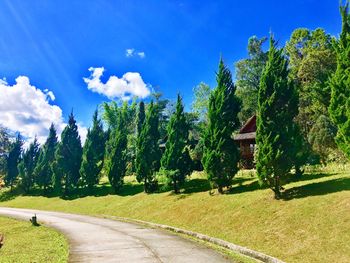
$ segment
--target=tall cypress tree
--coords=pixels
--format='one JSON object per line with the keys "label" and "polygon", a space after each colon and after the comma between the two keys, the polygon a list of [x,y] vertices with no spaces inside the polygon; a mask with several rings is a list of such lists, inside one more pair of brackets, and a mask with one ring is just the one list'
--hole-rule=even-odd
{"label": "tall cypress tree", "polygon": [[56,130],[53,123],[52,123],[49,129],[49,134],[47,139],[40,152],[39,159],[34,171],[35,176],[36,178],[36,182],[39,186],[44,188],[44,191],[53,184],[53,175],[52,166],[55,159],[55,153],[58,142],[57,137]]}
{"label": "tall cypress tree", "polygon": [[55,153],[55,159],[54,170],[56,187],[60,188],[63,183],[64,190],[64,194],[68,194],[71,189],[77,187],[80,176],[79,171],[81,164],[82,154],[82,150],[80,137],[78,132],[78,128],[72,111],[69,117],[68,125],[64,129],[61,135],[61,141],[58,145],[57,149]]}
{"label": "tall cypress tree", "polygon": [[142,126],[141,132],[138,138],[137,146],[136,165],[137,179],[139,182],[144,181],[144,188],[145,192],[150,192],[155,191],[157,187],[157,183],[154,177],[154,173],[159,170],[160,165],[161,153],[159,146],[159,140],[160,136],[158,128],[159,128],[159,112],[157,107],[152,101],[150,104],[147,112],[145,121]]}
{"label": "tall cypress tree", "polygon": [[15,142],[12,143],[8,156],[6,160],[7,173],[5,174],[4,181],[6,186],[10,186],[12,190],[13,185],[16,180],[18,176],[18,165],[21,159],[20,159],[22,151],[22,148],[23,142],[20,134],[18,134],[16,138]]}
{"label": "tall cypress tree", "polygon": [[294,163],[293,159],[298,151],[294,149],[295,138],[296,127],[293,121],[298,112],[298,96],[293,82],[288,79],[288,62],[282,53],[282,49],[277,49],[275,42],[271,36],[270,41],[270,48],[268,54],[268,61],[263,73],[258,94],[257,133],[257,165],[256,163],[257,173],[260,181],[268,185],[275,192],[275,198],[280,198],[281,194],[281,180],[291,169]]}
{"label": "tall cypress tree", "polygon": [[209,99],[208,118],[208,124],[204,134],[204,149],[202,161],[205,170],[212,185],[218,188],[219,193],[223,193],[223,188],[228,187],[232,184],[232,180],[238,170],[239,154],[237,146],[232,137],[233,132],[239,127],[238,113],[240,112],[241,104],[240,100],[235,95],[236,88],[232,80],[232,76],[229,70],[224,64],[222,59],[220,59],[219,70],[216,77],[217,83],[216,89],[212,91]]}
{"label": "tall cypress tree", "polygon": [[102,122],[98,117],[98,112],[96,109],[93,116],[93,123],[92,128],[88,130],[87,137],[83,149],[82,164],[81,162],[80,172],[82,179],[83,186],[87,186],[91,191],[94,185],[98,184],[100,172],[103,166],[104,155],[105,149],[105,134],[103,130]]}
{"label": "tall cypress tree", "polygon": [[332,120],[338,129],[336,138],[336,142],[339,148],[350,158],[350,58],[350,24],[349,1],[345,5],[340,7],[340,11],[342,18],[342,30],[339,41],[335,44],[335,48],[337,57],[337,67],[336,71],[330,79],[331,95],[329,110],[330,115]]}
{"label": "tall cypress tree", "polygon": [[144,122],[145,118],[145,105],[143,101],[142,100],[139,104],[139,106],[137,114],[137,136],[139,136],[141,132],[142,126]]}
{"label": "tall cypress tree", "polygon": [[127,111],[127,107],[122,107],[124,108],[118,110],[117,124],[115,129],[112,130],[109,137],[106,148],[105,169],[110,183],[116,192],[120,189],[123,184],[123,179],[125,175],[126,171],[127,153]]}
{"label": "tall cypress tree", "polygon": [[182,102],[182,98],[178,94],[176,106],[176,110],[171,117],[167,127],[167,131],[168,139],[166,143],[165,151],[162,157],[161,162],[162,168],[168,171],[167,175],[172,182],[174,189],[175,193],[178,193],[182,184],[183,184],[185,180],[185,176],[189,174],[191,170],[191,163],[188,163],[189,157],[188,149],[187,152],[185,148],[188,140],[189,130],[189,126],[186,119]]}
{"label": "tall cypress tree", "polygon": [[34,183],[34,170],[38,160],[40,151],[39,144],[37,140],[37,138],[36,137],[32,143],[30,143],[29,147],[24,153],[21,161],[18,166],[19,174],[19,176],[21,180],[20,184],[23,188],[26,193],[33,187]]}

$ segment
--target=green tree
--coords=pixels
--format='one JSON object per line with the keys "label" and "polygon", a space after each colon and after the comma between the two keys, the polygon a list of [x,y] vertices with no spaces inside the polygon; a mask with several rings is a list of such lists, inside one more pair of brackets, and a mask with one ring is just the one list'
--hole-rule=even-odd
{"label": "green tree", "polygon": [[33,142],[29,145],[28,149],[23,153],[22,159],[18,166],[20,180],[21,180],[20,184],[26,193],[33,187],[35,181],[34,172],[39,156],[40,152],[40,146],[37,140],[37,138],[35,138]]}
{"label": "green tree", "polygon": [[336,138],[336,142],[339,148],[350,158],[350,58],[350,24],[349,1],[345,5],[340,7],[340,10],[342,18],[342,30],[339,41],[335,45],[337,57],[337,67],[335,72],[330,80],[331,93],[331,97],[329,111],[332,120],[338,129]]}
{"label": "green tree", "polygon": [[[150,95],[154,98],[154,105],[153,105],[157,113],[158,117],[158,125],[159,137],[163,142],[167,135],[167,126],[169,119],[171,111],[172,112],[171,108],[172,108],[169,100],[167,99],[162,99],[162,93],[158,92],[154,92]],[[149,103],[147,106],[150,107]]]}
{"label": "green tree", "polygon": [[158,171],[160,166],[161,152],[159,146],[159,140],[160,136],[159,131],[159,110],[156,105],[152,101],[149,105],[144,124],[142,126],[141,132],[138,138],[137,147],[136,164],[137,180],[140,182],[144,181],[144,188],[145,192],[152,192],[156,190],[157,186],[157,181],[155,180],[154,173]]}
{"label": "green tree", "polygon": [[7,173],[5,174],[4,181],[6,186],[10,186],[12,190],[13,185],[16,180],[18,176],[18,165],[21,160],[22,147],[23,143],[22,138],[20,134],[18,134],[15,141],[11,144],[10,150],[7,157],[6,162]]}
{"label": "green tree", "polygon": [[211,89],[210,89],[209,85],[206,84],[202,82],[200,84],[196,86],[193,90],[194,96],[194,100],[192,104],[192,112],[196,114],[199,121],[207,123],[207,118],[209,102],[210,93]]}
{"label": "green tree", "polygon": [[[329,119],[328,109],[330,101],[330,97],[331,93],[328,81],[329,77],[333,74],[336,68],[336,57],[332,42],[335,40],[321,28],[314,30],[310,30],[306,28],[299,28],[294,30],[289,40],[286,44],[285,51],[289,59],[289,63],[290,71],[289,76],[295,83],[298,90],[299,98],[299,107],[296,119],[305,140],[314,137],[316,131],[313,127],[321,115]],[[314,139],[311,143],[310,139],[311,146],[316,152],[320,149],[317,145],[313,145],[312,142],[317,143]],[[327,145],[332,148],[334,143]],[[314,134],[310,136],[311,129]],[[332,136],[332,134],[328,134],[327,137]],[[318,154],[322,154],[320,151]]]}
{"label": "green tree", "polygon": [[[191,172],[190,166],[191,168],[191,163],[188,163],[189,153],[185,148],[188,141],[189,130],[189,126],[184,112],[184,108],[182,102],[182,98],[178,94],[176,106],[176,110],[171,117],[167,129],[168,135],[168,139],[165,146],[165,151],[162,157],[161,162],[162,168],[169,171],[168,175],[173,185],[175,193],[179,193],[180,188],[183,184],[186,176]],[[185,157],[185,153],[187,156]]]}
{"label": "green tree", "polygon": [[192,103],[192,112],[186,114],[190,127],[189,132],[189,138],[190,154],[193,161],[194,168],[198,170],[202,170],[201,160],[203,156],[203,134],[208,123],[208,115],[209,99],[211,90],[209,86],[202,82],[193,89],[194,99]]}
{"label": "green tree", "polygon": [[127,101],[118,106],[117,102],[113,101],[109,103],[105,103],[101,106],[103,106],[103,113],[102,117],[107,124],[108,128],[111,132],[116,129],[119,124],[120,113],[125,110],[125,122],[126,128],[125,132],[127,133],[127,173],[131,174],[135,172],[135,166],[134,162],[136,153],[137,133],[136,135],[137,127],[137,107],[136,98],[134,98],[130,106]]}
{"label": "green tree", "polygon": [[109,103],[104,102],[102,105],[103,110],[102,119],[107,123],[108,129],[112,130],[115,129],[118,123],[118,106],[116,102],[114,101],[113,101]]}
{"label": "green tree", "polygon": [[319,116],[319,117],[309,133],[309,137],[308,138],[312,146],[314,151],[320,156],[321,163],[325,165],[330,154],[331,150],[335,148],[335,143],[334,139],[336,135],[337,130],[331,122],[329,118],[323,115]]}
{"label": "green tree", "polygon": [[232,184],[232,180],[238,170],[239,154],[237,146],[232,137],[233,132],[239,127],[239,123],[238,114],[242,104],[235,94],[236,88],[232,80],[231,73],[220,58],[219,69],[216,77],[217,83],[217,87],[212,92],[209,100],[208,119],[208,124],[204,134],[204,149],[202,162],[209,179],[213,186],[218,188],[219,193],[223,193],[223,188],[228,187]]}
{"label": "green tree", "polygon": [[99,175],[101,170],[103,166],[104,155],[105,149],[105,134],[103,130],[102,122],[98,117],[98,112],[96,109],[93,116],[93,124],[91,129],[88,129],[87,137],[83,147],[82,164],[81,162],[80,172],[83,185],[89,188],[91,192],[94,185],[98,184],[99,180]]}
{"label": "green tree", "polygon": [[145,118],[145,105],[143,101],[142,100],[139,104],[139,106],[137,114],[137,136],[139,136],[141,132],[142,126],[144,122]]}
{"label": "green tree", "polygon": [[277,49],[275,42],[271,36],[270,41],[270,47],[268,55],[268,61],[263,73],[259,90],[258,97],[257,128],[257,162],[256,166],[258,176],[261,182],[267,184],[274,192],[277,199],[281,197],[281,186],[283,177],[287,175],[295,163],[293,158],[296,152],[293,147],[296,129],[293,120],[298,112],[298,96],[293,82],[288,79],[289,70],[288,69],[288,62],[282,53],[283,49]]}
{"label": "green tree", "polygon": [[48,187],[52,186],[53,182],[53,175],[52,166],[55,159],[55,153],[58,143],[57,137],[56,130],[53,123],[52,123],[49,129],[49,134],[44,145],[42,147],[37,164],[34,171],[36,183],[46,191]]}
{"label": "green tree", "polygon": [[266,37],[260,38],[253,36],[248,39],[248,58],[242,59],[235,63],[236,75],[236,84],[237,88],[236,95],[241,99],[242,103],[242,108],[239,114],[239,118],[241,123],[245,123],[250,117],[256,113],[257,107],[258,90],[259,88],[261,75],[266,64],[267,60],[267,52],[264,51],[262,46],[265,42],[267,38]]}
{"label": "green tree", "polygon": [[125,175],[126,171],[127,159],[127,108],[123,107],[122,109],[118,110],[118,115],[117,124],[115,125],[115,129],[112,130],[108,140],[106,148],[105,169],[107,175],[110,183],[114,190],[117,192],[119,191],[123,184],[123,179]]}
{"label": "green tree", "polygon": [[68,194],[71,189],[77,188],[80,177],[79,169],[80,169],[82,157],[82,150],[80,137],[78,131],[78,127],[74,118],[73,112],[69,115],[69,120],[67,125],[64,129],[61,135],[61,141],[58,145],[55,155],[54,172],[56,188],[59,190],[61,190],[62,185],[64,189],[64,194]]}

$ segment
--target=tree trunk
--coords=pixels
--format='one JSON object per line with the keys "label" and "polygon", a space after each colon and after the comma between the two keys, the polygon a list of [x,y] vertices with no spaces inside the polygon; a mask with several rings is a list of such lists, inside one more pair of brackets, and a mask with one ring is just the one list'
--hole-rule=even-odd
{"label": "tree trunk", "polygon": [[173,180],[174,186],[174,190],[175,194],[178,194],[179,192],[178,185],[176,180]]}
{"label": "tree trunk", "polygon": [[300,167],[301,166],[295,166],[295,174],[298,179],[300,179],[302,176],[303,172]]}
{"label": "tree trunk", "polygon": [[147,193],[148,192],[147,189],[147,179],[145,176],[144,181],[144,192]]}
{"label": "tree trunk", "polygon": [[279,177],[275,177],[274,181],[274,185],[273,190],[275,194],[275,199],[278,200],[281,198],[280,186],[280,182]]}
{"label": "tree trunk", "polygon": [[218,186],[218,192],[221,194],[223,194],[223,187],[222,186]]}

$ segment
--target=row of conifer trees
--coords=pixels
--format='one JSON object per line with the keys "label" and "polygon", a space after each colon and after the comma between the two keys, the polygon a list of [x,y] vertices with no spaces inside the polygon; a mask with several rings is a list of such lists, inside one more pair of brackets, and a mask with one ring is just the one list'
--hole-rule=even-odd
{"label": "row of conifer trees", "polygon": [[[18,135],[9,152],[7,159],[7,167],[4,179],[6,185],[11,187],[18,184],[27,193],[35,184],[45,191],[52,189],[67,195],[78,186],[85,187],[92,191],[94,186],[98,184],[102,173],[107,176],[112,187],[117,191],[122,187],[124,177],[127,171],[127,166],[131,165],[133,170],[137,175],[137,180],[144,183],[145,191],[150,192],[155,191],[158,185],[154,175],[161,167],[170,175],[169,180],[173,184],[175,192],[178,192],[185,178],[192,170],[192,163],[187,146],[189,128],[181,97],[178,96],[175,110],[167,124],[167,140],[164,154],[160,148],[159,120],[161,107],[152,101],[147,106],[147,112],[143,100],[138,105],[137,114],[131,114],[132,110],[128,104],[124,103],[122,107],[105,105],[106,113],[114,116],[107,117],[108,129],[104,131],[102,121],[98,116],[98,111],[94,111],[92,126],[88,131],[86,140],[82,148],[77,125],[73,113],[70,114],[68,123],[62,132],[59,142],[54,125],[52,123],[46,142],[40,147],[36,137],[25,151],[22,150],[23,142],[20,135]],[[136,142],[132,146],[133,137],[128,135],[136,136]],[[135,145],[134,151],[129,150]],[[132,117],[136,117],[133,122]]]}
{"label": "row of conifer trees", "polygon": [[[126,103],[119,107],[116,103],[104,104],[104,118],[108,127],[106,132],[96,110],[93,116],[93,125],[88,131],[87,138],[82,148],[76,122],[72,113],[58,141],[55,128],[51,125],[48,138],[41,148],[35,139],[23,153],[20,135],[13,144],[7,158],[7,167],[5,183],[11,187],[17,182],[25,191],[29,191],[35,184],[44,189],[55,189],[65,194],[80,186],[93,190],[103,173],[107,176],[112,187],[118,192],[123,185],[124,177],[128,170],[135,174],[138,181],[143,182],[146,193],[156,191],[158,187],[156,173],[161,170],[167,177],[175,192],[179,192],[186,178],[193,170],[193,159],[190,155],[189,135],[191,124],[185,112],[181,97],[178,95],[175,108],[167,121],[163,119],[164,103],[157,99],[146,104],[142,100],[136,108],[136,102],[130,106]],[[271,35],[267,62],[262,74],[258,93],[256,169],[260,182],[270,187],[274,192],[276,198],[280,198],[284,178],[290,175],[290,171],[294,168],[296,176],[300,176],[308,154],[303,137],[295,120],[298,113],[299,94],[294,81],[289,78],[288,60],[281,49],[277,48],[275,41]],[[202,148],[201,162],[212,185],[221,193],[232,185],[233,178],[238,170],[239,150],[232,137],[233,133],[239,128],[238,115],[241,109],[241,102],[236,95],[236,87],[233,82],[230,70],[226,67],[221,59],[216,77],[217,87],[210,92],[207,120],[198,143]],[[349,87],[350,73],[350,17],[347,4],[341,10],[343,24],[340,39],[334,43],[337,56],[337,69],[327,83],[331,91],[329,110],[330,117],[338,130],[336,140],[338,147],[350,158],[350,91]],[[160,143],[165,139],[165,151],[161,150]],[[165,136],[160,134],[165,123]]]}

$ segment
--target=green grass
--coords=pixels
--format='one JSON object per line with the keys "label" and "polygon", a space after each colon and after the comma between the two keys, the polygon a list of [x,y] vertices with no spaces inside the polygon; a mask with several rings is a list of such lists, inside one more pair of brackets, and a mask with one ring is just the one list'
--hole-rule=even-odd
{"label": "green grass", "polygon": [[0,262],[12,262],[16,263],[25,262],[67,262],[68,256],[68,243],[63,235],[52,229],[42,226],[36,227],[32,226],[30,222],[26,222],[12,219],[5,217],[0,217],[0,234],[4,234],[5,238],[3,247],[0,250]]}
{"label": "green grass", "polygon": [[127,178],[127,184],[119,195],[111,194],[111,189],[107,182],[98,187],[94,196],[88,196],[82,191],[67,199],[63,199],[57,196],[43,197],[36,191],[30,194],[38,196],[18,196],[5,190],[0,196],[0,206],[20,207],[62,211],[100,216],[121,216],[170,225],[198,232],[216,237],[272,255],[288,262],[350,262],[350,166],[343,167],[329,167],[322,169],[310,167],[307,174],[299,182],[292,182],[286,185],[286,194],[284,200],[274,200],[272,191],[268,189],[261,189],[252,172],[240,172],[237,177],[230,193],[222,195],[210,194],[210,186],[202,173],[196,173],[192,175],[192,179],[186,183],[186,190],[177,196],[170,191],[152,194],[146,194],[142,192],[142,185],[135,183],[133,178]]}

